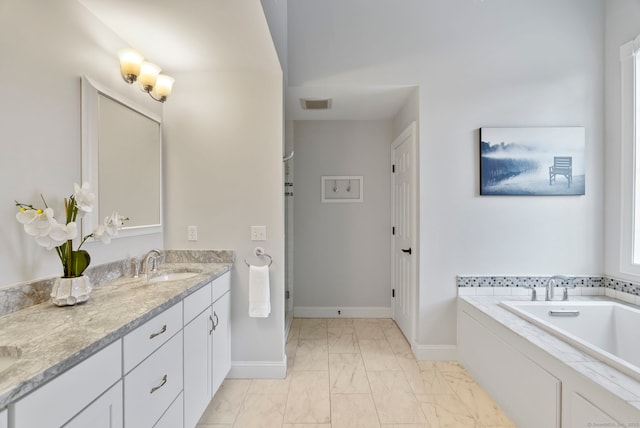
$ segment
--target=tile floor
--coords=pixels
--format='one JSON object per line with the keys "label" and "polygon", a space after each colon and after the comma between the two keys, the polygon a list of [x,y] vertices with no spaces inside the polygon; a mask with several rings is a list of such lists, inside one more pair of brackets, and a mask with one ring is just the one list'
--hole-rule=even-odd
{"label": "tile floor", "polygon": [[463,428],[469,427],[480,428],[516,427],[457,362],[416,361],[407,342],[394,321],[387,319],[295,319],[292,324],[286,347],[289,365],[286,378],[282,380],[226,380],[208,407],[197,428],[436,428],[442,427]]}

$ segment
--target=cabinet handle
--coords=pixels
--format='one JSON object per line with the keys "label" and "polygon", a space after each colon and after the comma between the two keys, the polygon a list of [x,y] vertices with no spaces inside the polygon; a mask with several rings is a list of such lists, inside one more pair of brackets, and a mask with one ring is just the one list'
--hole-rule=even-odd
{"label": "cabinet handle", "polygon": [[213,324],[213,328],[214,332],[219,323],[219,320],[217,315],[215,311],[214,310],[215,323]]}
{"label": "cabinet handle", "polygon": [[152,394],[164,386],[167,382],[167,375],[165,374],[162,379],[161,383],[157,386],[152,388],[151,387],[150,394]]}
{"label": "cabinet handle", "polygon": [[149,337],[149,339],[152,339],[166,332],[167,330],[167,325],[165,324],[159,332],[151,334]]}
{"label": "cabinet handle", "polygon": [[211,326],[212,326],[210,330],[209,331],[210,336],[215,329],[215,324],[213,319],[211,315],[210,314],[209,319],[211,322]]}

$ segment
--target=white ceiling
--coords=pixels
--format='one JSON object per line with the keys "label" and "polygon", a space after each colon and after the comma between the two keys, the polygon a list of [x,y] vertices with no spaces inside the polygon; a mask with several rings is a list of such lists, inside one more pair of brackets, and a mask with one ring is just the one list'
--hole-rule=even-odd
{"label": "white ceiling", "polygon": [[[167,74],[192,71],[265,71],[272,72],[280,67],[260,0],[77,0],[125,41],[124,47],[136,48],[147,60],[159,64]],[[348,83],[338,86],[312,86],[306,85],[286,88],[286,114],[288,120],[371,120],[392,118],[404,104],[414,87],[398,86],[361,85],[357,83]],[[325,111],[306,111],[301,108],[300,98],[326,98],[333,98],[332,109]]]}
{"label": "white ceiling", "polygon": [[158,64],[168,73],[182,71],[220,71],[241,70],[246,71],[259,70],[272,71],[280,68],[260,1],[256,0],[190,0],[186,1],[168,0],[77,0],[117,34],[132,48],[137,50],[150,61]]}

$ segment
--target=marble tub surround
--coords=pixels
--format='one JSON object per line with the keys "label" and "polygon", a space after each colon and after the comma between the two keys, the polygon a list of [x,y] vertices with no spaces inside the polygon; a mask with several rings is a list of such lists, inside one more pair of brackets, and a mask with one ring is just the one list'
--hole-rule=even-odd
{"label": "marble tub surround", "polygon": [[[0,346],[11,346],[19,349],[21,356],[15,363],[0,373],[0,409],[32,391],[125,335],[137,327],[180,301],[215,278],[230,270],[232,263],[166,263],[160,268],[169,271],[188,271],[199,272],[196,276],[186,279],[150,284],[142,278],[131,278],[130,271],[111,281],[101,281],[99,286],[95,287],[89,300],[81,305],[60,308],[47,301],[0,317]],[[105,273],[100,279],[108,278],[111,274]],[[126,270],[126,261],[122,261],[122,268]]]}
{"label": "marble tub surround", "polygon": [[[459,295],[458,299],[468,303],[495,320],[505,327],[571,368],[585,377],[640,411],[640,382],[591,356],[518,316],[499,306],[499,303],[505,300],[514,301],[528,301],[528,296],[506,295]],[[611,300],[605,296],[575,296],[571,299],[577,301]]]}
{"label": "marble tub surround", "polygon": [[[57,276],[25,282],[0,288],[0,316],[48,301],[55,280]],[[235,263],[235,252],[231,250],[167,250],[162,252],[160,263]],[[128,258],[105,264],[88,267],[85,273],[90,279],[94,288],[103,283],[114,281],[122,277],[133,277],[136,265],[140,266],[140,262],[145,256],[141,255],[140,257]]]}

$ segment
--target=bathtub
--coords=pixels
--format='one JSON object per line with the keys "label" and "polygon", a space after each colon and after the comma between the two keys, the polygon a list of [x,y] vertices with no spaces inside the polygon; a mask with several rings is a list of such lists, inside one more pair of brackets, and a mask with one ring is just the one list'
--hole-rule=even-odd
{"label": "bathtub", "polygon": [[504,301],[500,303],[502,307],[573,345],[581,350],[631,376],[640,381],[640,340],[637,333],[640,322],[640,309],[611,301],[601,301]]}

